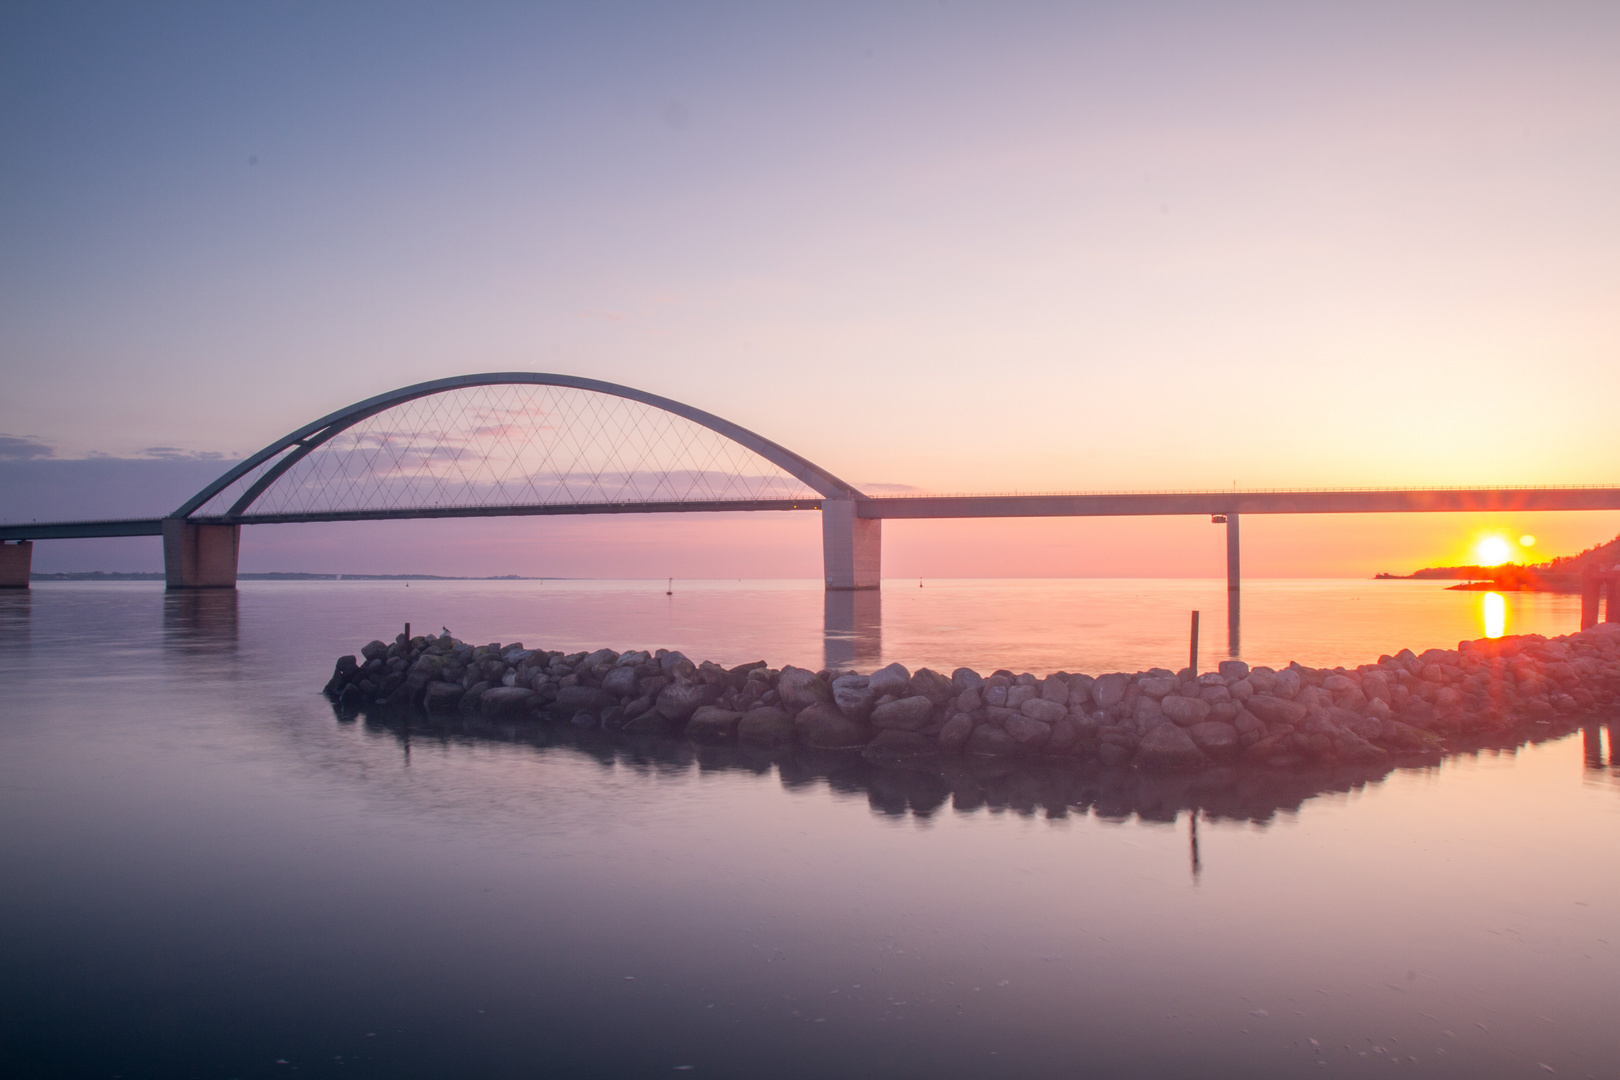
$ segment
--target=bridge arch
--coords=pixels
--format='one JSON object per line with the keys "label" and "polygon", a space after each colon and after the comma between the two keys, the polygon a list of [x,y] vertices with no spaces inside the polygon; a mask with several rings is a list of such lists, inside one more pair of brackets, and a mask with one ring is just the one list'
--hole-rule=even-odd
{"label": "bridge arch", "polygon": [[857,518],[854,505],[865,494],[804,457],[742,426],[684,403],[619,384],[569,375],[529,372],[495,372],[459,376],[406,386],[350,405],[304,425],[235,465],[176,510],[165,522],[165,554],[171,583],[234,585],[237,541],[241,524],[428,517],[784,509],[822,509],[829,589],[876,587],[876,524]]}

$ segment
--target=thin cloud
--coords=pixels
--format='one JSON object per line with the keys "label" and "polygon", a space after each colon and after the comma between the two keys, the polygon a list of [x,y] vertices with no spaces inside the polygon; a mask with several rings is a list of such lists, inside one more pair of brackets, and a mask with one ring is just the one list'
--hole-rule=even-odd
{"label": "thin cloud", "polygon": [[53,448],[30,437],[0,434],[0,460],[27,460],[54,457]]}

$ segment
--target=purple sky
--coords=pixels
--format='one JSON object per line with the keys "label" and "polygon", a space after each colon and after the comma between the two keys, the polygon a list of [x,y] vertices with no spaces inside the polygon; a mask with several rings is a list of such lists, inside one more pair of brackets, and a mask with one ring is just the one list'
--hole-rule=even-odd
{"label": "purple sky", "polygon": [[[164,514],[219,466],[196,456],[246,454],[314,417],[397,385],[469,371],[529,369],[606,378],[687,401],[771,437],[857,484],[976,491],[1617,481],[1612,408],[1620,392],[1620,9],[1610,5],[950,4],[902,5],[5,5],[0,19],[0,518]],[[464,572],[591,573],[641,552],[683,574],[815,575],[816,522],[608,521],[282,532],[245,543],[243,569],[427,569],[412,558]],[[1066,523],[891,529],[893,572],[1220,572],[1208,523]],[[1483,528],[1536,531],[1544,554],[1614,536],[1620,515],[1551,519],[1280,522],[1255,531],[1254,573],[1356,573],[1451,556]],[[38,546],[40,570],[158,563],[154,544]]]}

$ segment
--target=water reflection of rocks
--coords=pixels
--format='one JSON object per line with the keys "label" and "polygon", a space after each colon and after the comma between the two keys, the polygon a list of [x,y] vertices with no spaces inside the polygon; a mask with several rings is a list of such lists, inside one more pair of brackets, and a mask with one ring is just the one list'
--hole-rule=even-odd
{"label": "water reflection of rocks", "polygon": [[[669,771],[776,773],[790,792],[824,786],[835,792],[866,797],[873,811],[887,816],[929,818],[947,809],[963,814],[983,811],[1055,818],[1092,814],[1109,821],[1139,820],[1170,824],[1188,812],[1207,821],[1246,821],[1261,825],[1298,810],[1313,797],[1347,793],[1375,784],[1399,769],[1430,769],[1443,763],[1441,753],[1413,754],[1377,766],[1342,764],[1278,769],[1236,763],[1188,773],[1154,774],[1132,768],[1080,764],[1066,760],[954,756],[897,765],[876,765],[857,752],[696,742],[685,738],[610,733],[554,721],[501,721],[479,716],[435,717],[412,711],[378,710],[359,717],[334,707],[335,716],[348,723],[357,719],[372,733],[394,738],[408,757],[411,745],[497,743],[581,754],[609,767]],[[1604,768],[1593,747],[1599,746],[1598,724],[1560,719],[1541,726],[1531,743],[1559,739],[1585,728],[1588,767]],[[1462,752],[1468,754],[1514,753],[1519,742],[1482,740]],[[1620,718],[1607,722],[1611,762],[1620,772],[1620,758],[1613,754]]]}

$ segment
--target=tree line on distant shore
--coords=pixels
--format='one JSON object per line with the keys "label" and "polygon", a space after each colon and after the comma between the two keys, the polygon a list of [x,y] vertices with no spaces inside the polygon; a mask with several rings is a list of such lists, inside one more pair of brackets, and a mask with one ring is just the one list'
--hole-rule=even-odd
{"label": "tree line on distant shore", "polygon": [[1375,576],[1380,580],[1454,580],[1470,583],[1453,588],[1485,588],[1504,591],[1580,592],[1582,572],[1593,567],[1607,569],[1620,563],[1620,535],[1612,540],[1594,546],[1574,555],[1557,557],[1542,563],[1526,565],[1508,563],[1495,566],[1471,565],[1423,568],[1408,575],[1381,573]]}

